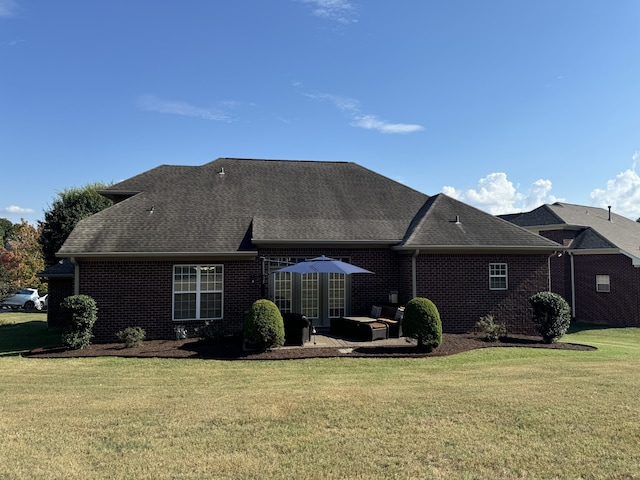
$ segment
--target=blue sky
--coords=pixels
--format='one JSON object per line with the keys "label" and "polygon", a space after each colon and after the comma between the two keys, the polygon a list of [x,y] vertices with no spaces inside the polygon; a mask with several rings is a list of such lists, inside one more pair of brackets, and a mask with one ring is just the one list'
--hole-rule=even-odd
{"label": "blue sky", "polygon": [[0,165],[0,217],[35,223],[62,190],[97,182],[116,182],[163,164],[201,165],[220,157],[352,161],[430,195],[443,192],[494,214],[522,211],[557,200],[595,206],[612,205],[614,211],[634,219],[640,217],[640,178],[637,164],[640,157],[640,3],[636,0],[535,0],[404,0],[396,2],[376,0],[94,0],[0,0]]}

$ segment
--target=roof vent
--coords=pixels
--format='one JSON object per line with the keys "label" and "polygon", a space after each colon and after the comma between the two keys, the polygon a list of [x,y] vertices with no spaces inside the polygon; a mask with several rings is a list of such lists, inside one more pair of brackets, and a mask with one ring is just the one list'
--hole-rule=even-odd
{"label": "roof vent", "polygon": [[456,215],[455,220],[454,224],[455,223],[457,225],[461,224],[460,217],[459,215]]}
{"label": "roof vent", "polygon": [[225,175],[224,167],[221,167],[221,170],[217,173],[222,176],[223,175]]}
{"label": "roof vent", "polygon": [[611,209],[613,207],[609,206],[608,207],[608,219],[611,223],[612,220]]}

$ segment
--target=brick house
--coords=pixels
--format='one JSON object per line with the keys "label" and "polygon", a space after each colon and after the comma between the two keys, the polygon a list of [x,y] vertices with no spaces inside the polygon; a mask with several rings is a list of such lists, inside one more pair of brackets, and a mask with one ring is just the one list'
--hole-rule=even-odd
{"label": "brick house", "polygon": [[640,223],[618,215],[607,209],[558,202],[550,205],[544,205],[529,212],[501,216],[506,220],[559,243],[567,248],[565,255],[551,259],[552,290],[565,298],[572,307],[572,318],[582,322],[620,326],[640,326],[640,261]]}
{"label": "brick house", "polygon": [[[496,320],[506,322],[512,332],[532,330],[528,297],[549,287],[548,259],[562,246],[442,194],[431,197],[351,162],[286,161],[221,158],[201,166],[161,166],[111,186],[101,193],[115,201],[113,206],[78,223],[58,253],[58,257],[71,259],[74,269],[63,290],[90,295],[98,303],[99,317],[94,329],[97,341],[114,341],[114,333],[129,326],[143,326],[149,338],[173,338],[176,325],[192,328],[207,320],[217,322],[228,334],[241,331],[246,310],[257,298],[272,298],[282,310],[304,313],[318,326],[327,326],[333,316],[368,314],[373,303],[406,302],[417,295],[431,298],[438,306],[446,333],[470,331],[481,315],[493,314]],[[303,275],[275,272],[283,266],[321,255],[341,259],[372,271],[375,275]],[[63,289],[60,281],[51,287]]]}

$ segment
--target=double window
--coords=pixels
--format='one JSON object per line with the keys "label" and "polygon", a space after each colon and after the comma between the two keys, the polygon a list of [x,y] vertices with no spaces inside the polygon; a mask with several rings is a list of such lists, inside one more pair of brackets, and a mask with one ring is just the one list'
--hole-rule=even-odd
{"label": "double window", "polygon": [[175,265],[173,275],[173,320],[198,320],[221,319],[223,310],[223,265]]}
{"label": "double window", "polygon": [[508,286],[507,265],[506,263],[489,263],[489,290],[507,290]]}

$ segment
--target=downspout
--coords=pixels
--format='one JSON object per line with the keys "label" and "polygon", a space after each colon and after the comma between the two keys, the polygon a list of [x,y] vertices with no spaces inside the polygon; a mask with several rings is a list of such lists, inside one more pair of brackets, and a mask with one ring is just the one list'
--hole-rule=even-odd
{"label": "downspout", "polygon": [[80,277],[79,266],[76,261],[75,257],[70,257],[70,260],[74,267],[74,295],[79,295],[79,283]]}
{"label": "downspout", "polygon": [[417,296],[417,257],[421,251],[417,248],[412,256],[412,298],[416,298]]}
{"label": "downspout", "polygon": [[571,301],[572,319],[575,319],[576,315],[575,311],[576,311],[575,301],[576,297],[575,288],[575,276],[574,257],[570,251],[568,252],[570,259],[570,264],[571,286]]}
{"label": "downspout", "polygon": [[555,251],[554,253],[548,256],[548,261],[547,259],[548,267],[548,291],[551,292],[552,290],[552,282],[551,265],[550,261],[552,257],[557,256],[561,256],[562,254],[561,252],[559,255],[558,251]]}

